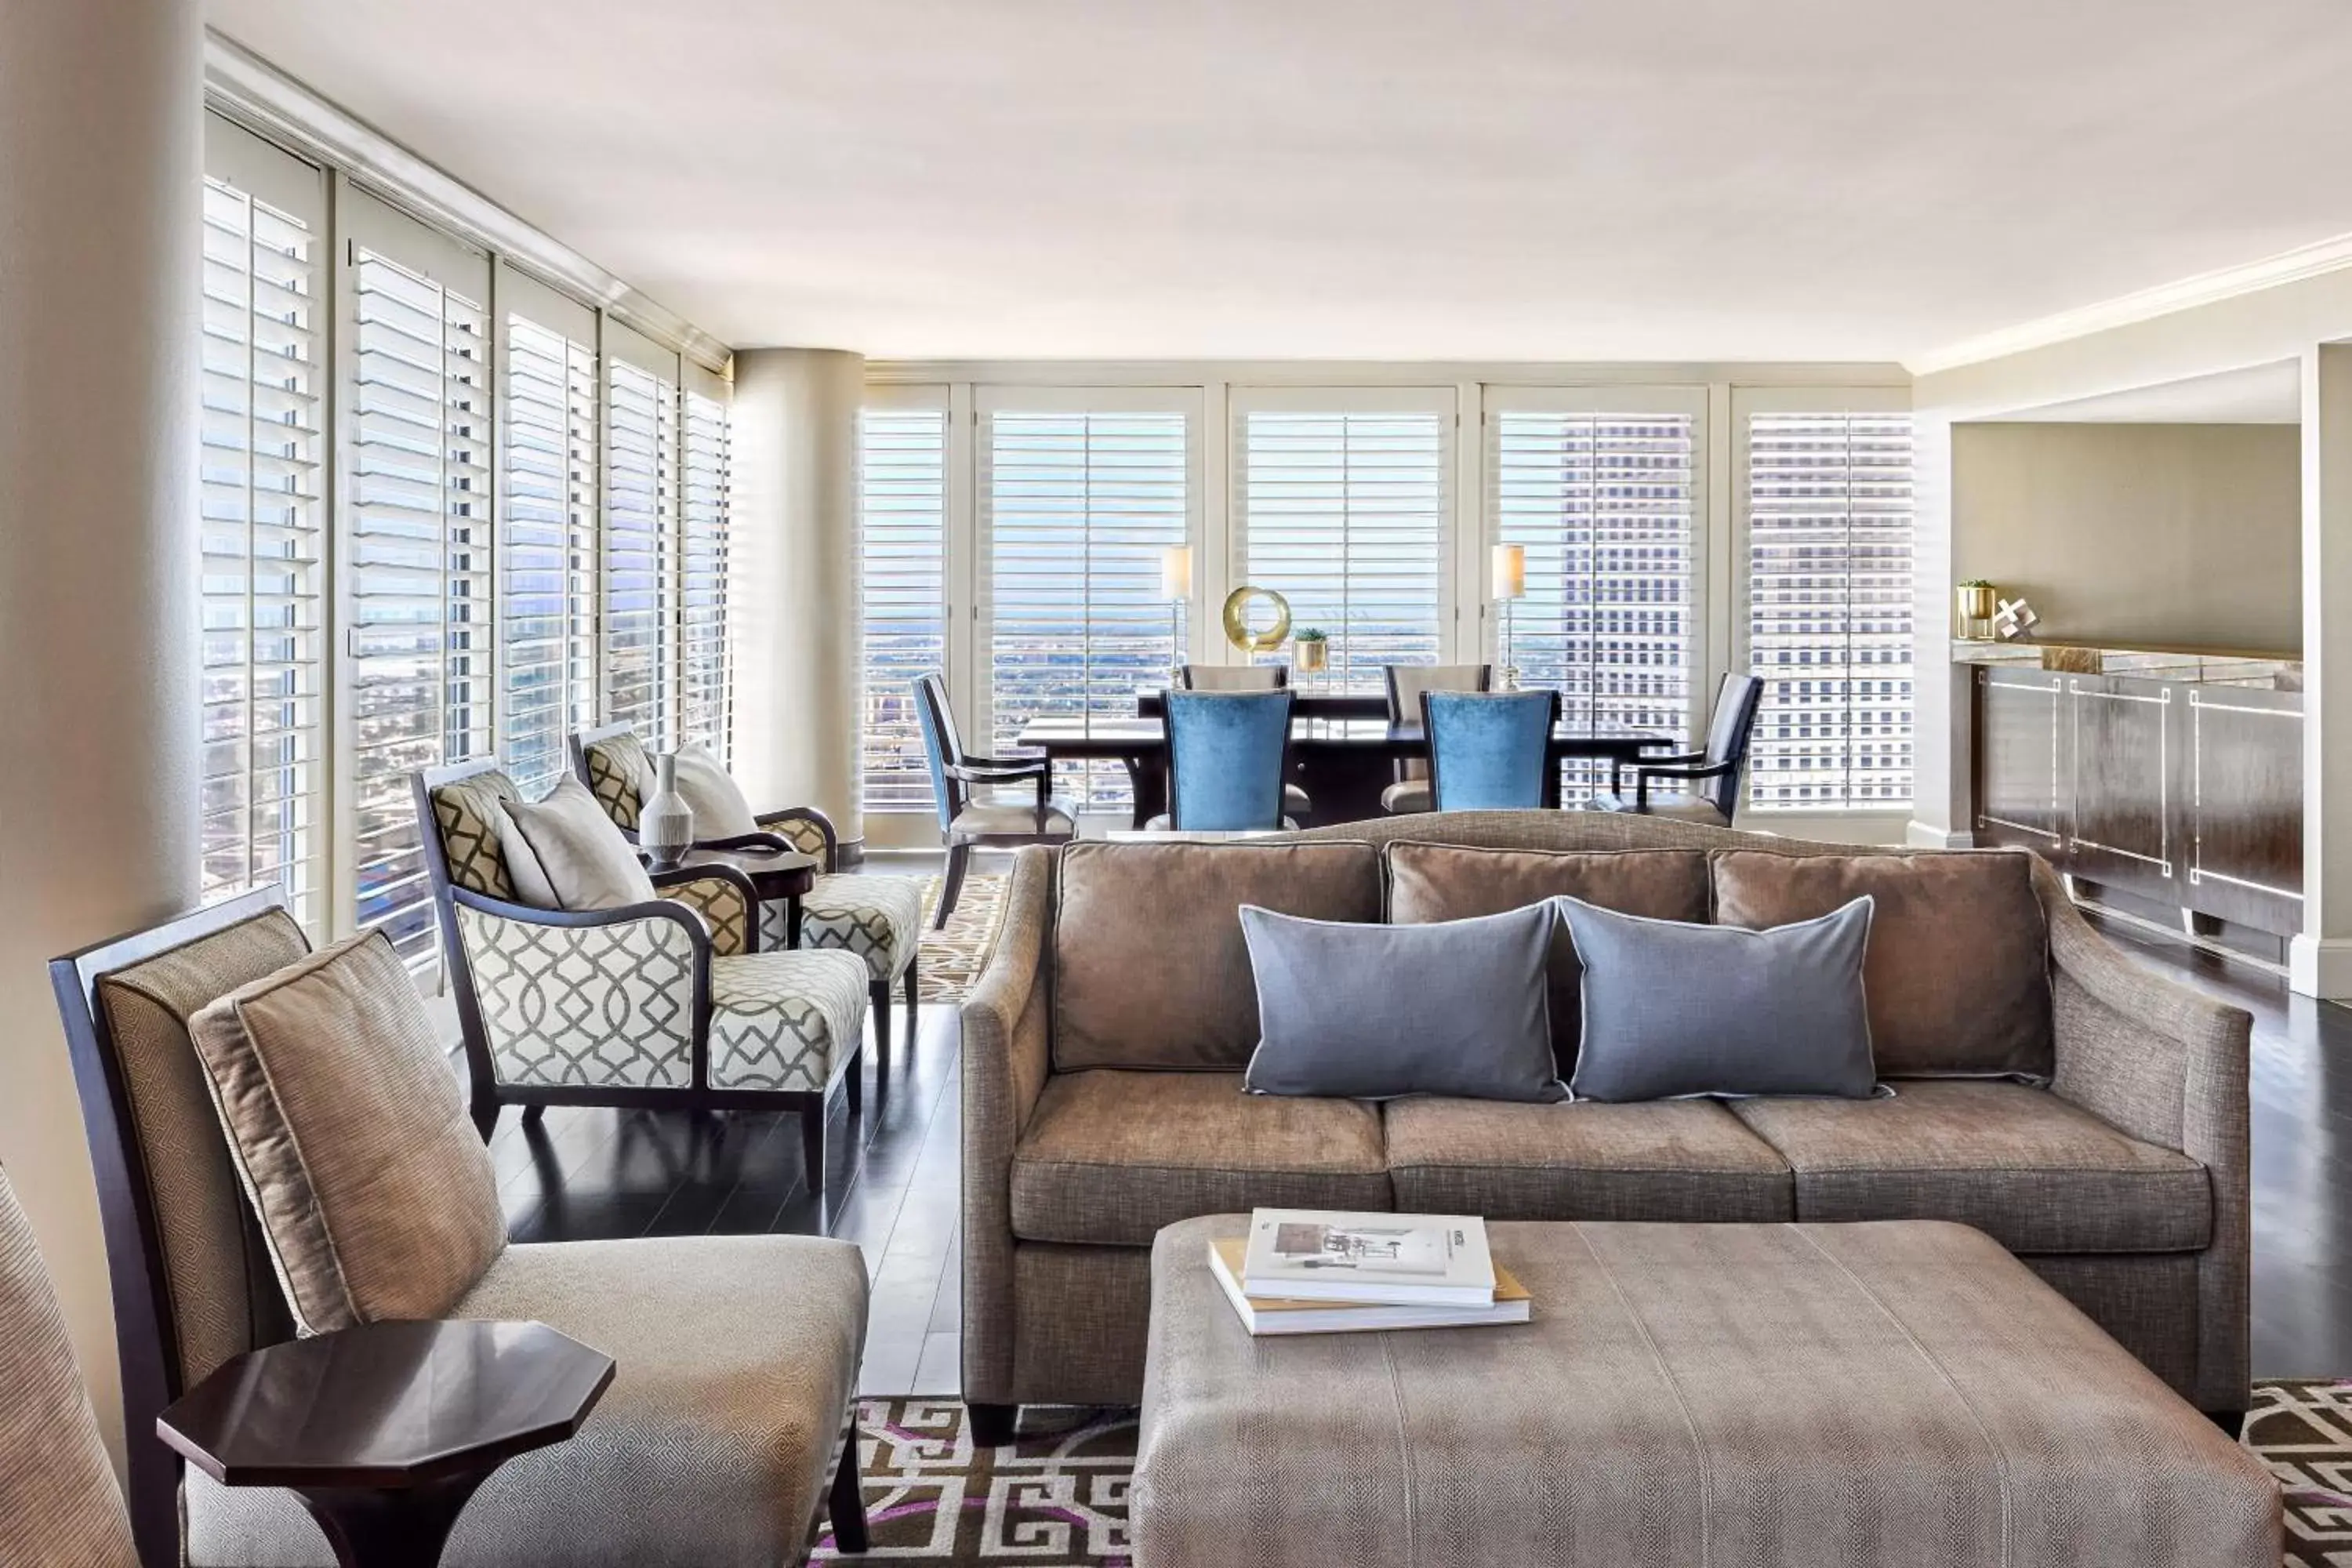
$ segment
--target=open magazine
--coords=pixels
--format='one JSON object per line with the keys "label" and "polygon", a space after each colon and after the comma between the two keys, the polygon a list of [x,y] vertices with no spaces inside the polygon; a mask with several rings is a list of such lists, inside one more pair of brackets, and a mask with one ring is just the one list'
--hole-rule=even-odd
{"label": "open magazine", "polygon": [[1293,1300],[1421,1307],[1479,1308],[1493,1305],[1496,1279],[1483,1220],[1474,1216],[1261,1209],[1253,1212],[1242,1280],[1248,1296]]}

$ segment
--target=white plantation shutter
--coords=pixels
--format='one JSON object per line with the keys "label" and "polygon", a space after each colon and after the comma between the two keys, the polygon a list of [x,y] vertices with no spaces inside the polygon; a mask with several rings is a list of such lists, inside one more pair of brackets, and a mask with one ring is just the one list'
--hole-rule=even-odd
{"label": "white plantation shutter", "polygon": [[869,812],[929,811],[935,805],[911,682],[946,664],[946,409],[868,406],[860,415],[859,565],[863,687],[860,775],[862,808]]}
{"label": "white plantation shutter", "polygon": [[491,754],[494,695],[490,531],[490,369],[485,310],[478,300],[354,240],[351,251],[354,314],[347,411],[351,461],[345,485],[349,552],[349,703],[353,800],[352,884],[359,926],[383,928],[414,965],[432,961],[433,912],[418,843],[408,775],[415,769]]}
{"label": "white plantation shutter", "polygon": [[324,623],[322,198],[315,169],[293,170],[293,193],[314,198],[302,216],[280,209],[226,179],[207,177],[204,193],[203,335],[201,344],[202,894],[205,899],[274,881],[282,886],[293,913],[315,939],[326,934],[322,679]]}
{"label": "white plantation shutter", "polygon": [[1912,424],[1907,412],[1750,412],[1745,429],[1749,668],[1768,681],[1750,768],[1749,804],[1759,811],[1902,807],[1912,798],[1913,648]]}
{"label": "white plantation shutter", "polygon": [[668,748],[676,743],[676,534],[677,512],[677,386],[635,364],[614,357],[607,367],[606,455],[602,653],[604,721],[629,723],[649,747]]}
{"label": "white plantation shutter", "polygon": [[1450,393],[1416,394],[1399,399],[1349,394],[1297,394],[1280,397],[1235,392],[1235,525],[1241,583],[1278,590],[1290,602],[1294,628],[1317,627],[1329,634],[1329,665],[1334,689],[1364,693],[1384,689],[1383,666],[1436,663],[1444,643],[1447,472],[1454,415]]}
{"label": "white plantation shutter", "polygon": [[526,796],[537,797],[557,782],[568,766],[566,742],[570,731],[593,723],[597,551],[597,459],[596,353],[590,342],[511,310],[506,318],[502,417],[505,432],[499,549],[501,679],[499,752],[505,768]]}
{"label": "white plantation shutter", "polygon": [[[1161,551],[1189,540],[1192,502],[1190,414],[1177,408],[1093,408],[1036,412],[1010,405],[988,411],[982,425],[980,499],[984,540],[989,733],[992,754],[1011,755],[1020,729],[1034,716],[1133,717],[1139,686],[1165,684],[1171,659],[1170,606],[1160,596]],[[1131,805],[1131,787],[1122,764],[1097,761],[1070,765],[1055,784],[1080,809],[1108,810]]]}
{"label": "white plantation shutter", "polygon": [[[1495,538],[1526,551],[1526,596],[1509,605],[1510,657],[1526,688],[1559,689],[1565,720],[1577,724],[1633,726],[1687,741],[1697,647],[1697,534],[1699,417],[1696,411],[1664,407],[1650,411],[1496,406],[1488,415],[1488,482]],[[1607,765],[1572,759],[1563,765],[1563,799],[1570,803],[1608,784]],[[1505,658],[1497,625],[1496,660]]]}
{"label": "white plantation shutter", "polygon": [[730,510],[730,465],[729,412],[726,403],[689,389],[682,399],[682,493],[679,558],[679,731],[681,739],[702,741],[724,763],[731,761],[732,667],[729,628],[729,583]]}

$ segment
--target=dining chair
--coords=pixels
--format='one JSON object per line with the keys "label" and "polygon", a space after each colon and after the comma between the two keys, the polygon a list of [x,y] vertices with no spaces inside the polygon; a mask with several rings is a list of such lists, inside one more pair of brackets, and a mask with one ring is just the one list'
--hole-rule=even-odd
{"label": "dining chair", "polygon": [[1285,664],[1208,665],[1188,663],[1181,667],[1179,689],[1188,690],[1220,691],[1281,689],[1288,688],[1290,667]]}
{"label": "dining chair", "polygon": [[1420,695],[1420,709],[1428,753],[1431,804],[1436,811],[1535,809],[1558,805],[1559,769],[1549,761],[1550,736],[1559,718],[1560,696],[1556,689],[1497,693],[1424,689]]}
{"label": "dining chair", "polygon": [[[965,752],[940,673],[931,672],[917,677],[913,684],[937,808],[948,854],[947,869],[932,927],[942,929],[957,904],[973,848],[1067,842],[1077,835],[1074,814],[1051,797],[1051,768],[1045,759],[996,759]],[[1034,805],[972,800],[972,788],[1034,784]]]}
{"label": "dining chair", "polygon": [[[1492,666],[1488,664],[1443,666],[1386,666],[1384,670],[1389,723],[1412,723],[1420,718],[1420,695],[1428,690],[1486,692],[1491,689]],[[1394,816],[1432,810],[1428,765],[1423,757],[1400,758],[1395,766],[1395,782],[1382,792],[1382,809]]]}
{"label": "dining chair", "polygon": [[[1612,790],[1594,794],[1586,804],[1587,809],[1643,814],[1730,826],[1738,805],[1764,688],[1761,677],[1727,673],[1718,682],[1705,746],[1699,750],[1649,758],[1633,764],[1635,791],[1629,799],[1622,791],[1622,763],[1612,764]],[[1653,795],[1653,780],[1671,780],[1687,789]]]}
{"label": "dining chair", "polygon": [[1170,811],[1149,820],[1146,831],[1249,831],[1295,827],[1298,824],[1285,813],[1285,776],[1294,694],[1286,689],[1258,692],[1193,692],[1172,690],[1164,694],[1167,730]]}

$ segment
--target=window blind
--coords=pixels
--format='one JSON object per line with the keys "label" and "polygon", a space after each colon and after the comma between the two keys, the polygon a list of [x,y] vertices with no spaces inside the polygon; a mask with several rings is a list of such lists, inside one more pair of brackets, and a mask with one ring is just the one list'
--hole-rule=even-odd
{"label": "window blind", "polygon": [[[1496,644],[1497,664],[1517,664],[1524,688],[1560,689],[1564,719],[1578,724],[1638,727],[1686,742],[1696,650],[1696,420],[1689,414],[1499,411],[1490,417],[1488,473],[1496,539],[1525,549],[1525,597],[1497,610],[1507,616],[1509,645]],[[1563,764],[1563,799],[1571,803],[1608,784],[1607,765],[1573,758]]]}
{"label": "window blind", "polygon": [[493,639],[488,493],[489,380],[486,317],[479,304],[354,243],[352,249],[355,307],[348,492],[350,636],[349,682],[354,800],[353,870],[358,925],[383,928],[415,966],[432,960],[433,910],[419,849],[408,775],[416,769],[490,753]]}
{"label": "window blind", "polygon": [[923,672],[942,669],[946,662],[946,411],[939,409],[866,408],[861,415],[859,484],[859,592],[863,683],[860,781],[863,809],[871,812],[930,811],[935,802],[911,682]]}
{"label": "window blind", "polygon": [[689,390],[682,398],[682,484],[679,576],[679,727],[681,738],[702,741],[724,763],[731,761],[732,668],[728,630],[730,505],[729,410],[720,401]]}
{"label": "window blind", "polygon": [[597,459],[595,350],[518,313],[506,317],[502,416],[505,432],[499,541],[501,693],[499,751],[508,773],[527,796],[536,797],[555,784],[567,768],[566,742],[570,730],[593,722],[594,698]]}
{"label": "window blind", "polygon": [[205,899],[275,881],[284,889],[293,914],[315,938],[324,935],[324,833],[321,711],[323,554],[319,237],[304,223],[222,180],[206,179],[203,200],[204,243],[201,360],[202,891]]}
{"label": "window blind", "polygon": [[[987,542],[988,684],[992,755],[1011,754],[1020,729],[1036,716],[1133,717],[1138,687],[1165,684],[1171,663],[1170,606],[1160,598],[1160,551],[1188,539],[1189,420],[1181,412],[1007,412],[989,415],[982,443],[985,468],[980,488]],[[1080,809],[1123,809],[1132,804],[1131,784],[1119,763],[1072,763],[1055,784]]]}
{"label": "window blind", "polygon": [[1748,625],[1751,668],[1768,681],[1750,769],[1750,805],[1761,810],[1896,807],[1911,801],[1913,738],[1913,515],[1911,419],[1904,413],[1752,413],[1748,423]]}
{"label": "window blind", "polygon": [[676,385],[625,361],[614,358],[608,365],[602,656],[605,721],[629,723],[648,745],[667,748],[676,743],[675,650],[672,642],[677,604],[675,539],[677,500]]}
{"label": "window blind", "polygon": [[1437,663],[1443,644],[1446,416],[1434,412],[1329,412],[1248,409],[1239,414],[1238,507],[1244,582],[1280,591],[1290,603],[1294,628],[1318,627],[1329,634],[1329,678],[1334,689],[1371,693],[1384,689],[1383,666]]}

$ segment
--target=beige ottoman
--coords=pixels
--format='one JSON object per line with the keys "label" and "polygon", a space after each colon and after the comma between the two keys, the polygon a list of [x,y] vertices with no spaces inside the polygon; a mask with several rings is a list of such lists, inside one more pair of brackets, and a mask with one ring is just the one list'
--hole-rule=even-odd
{"label": "beige ottoman", "polygon": [[1149,1356],[1131,1511],[1138,1568],[2277,1568],[2282,1554],[2280,1495],[2266,1469],[1997,1245],[1971,1228],[1936,1222],[1832,1225],[1496,1224],[1494,1252],[1533,1292],[1534,1321],[1520,1327],[1251,1340],[1223,1297],[1204,1260],[1211,1237],[1244,1235],[1246,1217],[1228,1215],[1171,1225],[1155,1241]]}

